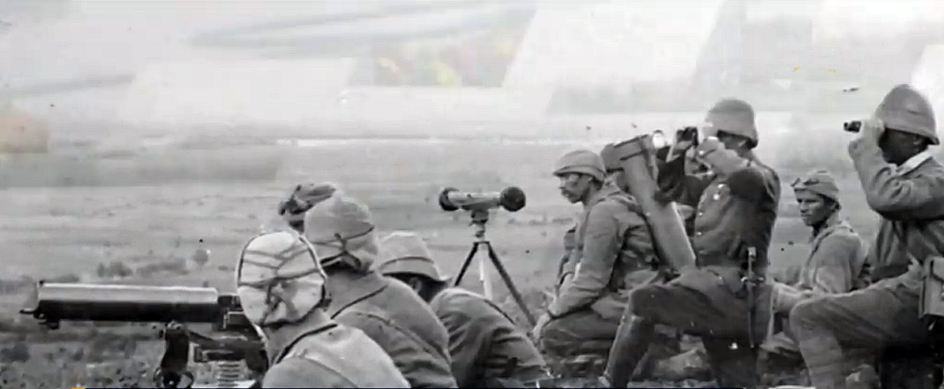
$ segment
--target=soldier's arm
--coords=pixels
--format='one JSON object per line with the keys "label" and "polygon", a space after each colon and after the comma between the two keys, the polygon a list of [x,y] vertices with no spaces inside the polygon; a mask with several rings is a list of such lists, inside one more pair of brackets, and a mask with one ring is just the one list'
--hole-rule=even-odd
{"label": "soldier's arm", "polygon": [[944,217],[944,174],[933,176],[903,177],[896,172],[897,167],[883,159],[881,150],[875,141],[868,138],[861,138],[851,142],[848,151],[853,160],[853,164],[857,172],[869,206],[884,217],[893,220],[924,219],[935,219]]}
{"label": "soldier's arm", "polygon": [[559,295],[551,304],[548,309],[549,313],[555,317],[561,316],[591,304],[602,295],[612,272],[612,268],[619,253],[622,242],[619,223],[613,214],[621,211],[625,213],[625,208],[619,204],[603,202],[592,207],[587,219],[587,224],[584,235],[582,258],[580,260],[579,268],[570,283],[563,286]]}
{"label": "soldier's arm", "polygon": [[576,230],[576,226],[566,232],[564,238],[565,255],[561,260],[559,268],[557,283],[559,289],[565,282],[566,277],[572,276],[575,271],[576,261],[573,254],[575,249],[576,244],[575,240]]}
{"label": "soldier's arm", "polygon": [[[450,368],[448,359],[442,360],[434,350],[423,349],[421,341],[409,335],[395,324],[377,316],[355,312],[346,313],[337,316],[336,320],[343,324],[358,328],[379,345],[391,358],[399,371],[414,388],[422,387],[435,388],[456,388],[456,383]],[[441,359],[442,363],[429,364],[430,358]]]}
{"label": "soldier's arm", "polygon": [[704,141],[696,150],[699,159],[711,167],[714,172],[727,178],[731,195],[751,201],[759,201],[773,189],[768,187],[768,181],[774,179],[761,169],[736,153],[735,151],[726,149],[719,141]]}
{"label": "soldier's arm", "polygon": [[861,244],[855,236],[837,234],[828,237],[823,240],[816,251],[812,254],[810,262],[812,266],[816,266],[813,279],[812,291],[817,294],[833,294],[849,292],[853,288],[856,275],[852,274]]}
{"label": "soldier's arm", "polygon": [[666,153],[660,152],[657,159],[657,183],[661,193],[673,201],[693,207],[697,205],[701,195],[710,183],[712,178],[711,176],[704,174],[687,174],[685,167],[687,157],[683,155],[672,158],[670,153]]}
{"label": "soldier's arm", "polygon": [[452,309],[439,312],[439,318],[449,333],[449,350],[451,357],[451,365],[452,373],[459,387],[472,385],[481,373],[482,362],[486,359],[492,340],[492,334],[486,322],[479,317],[472,317],[468,314]]}

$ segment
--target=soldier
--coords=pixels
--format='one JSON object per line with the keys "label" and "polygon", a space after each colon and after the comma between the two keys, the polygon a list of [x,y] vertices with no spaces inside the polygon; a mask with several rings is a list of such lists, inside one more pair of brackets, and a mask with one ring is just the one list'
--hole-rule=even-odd
{"label": "soldier", "polygon": [[607,179],[604,164],[600,156],[592,151],[582,149],[566,153],[558,160],[554,173],[559,178],[562,195],[572,203],[582,203],[585,208],[575,236],[575,245],[568,264],[573,270],[573,277],[565,276],[559,293],[535,326],[533,333],[539,334],[541,345],[548,351],[559,356],[582,354],[605,356],[615,335],[626,301],[627,291],[637,286],[656,281],[660,275],[654,268],[656,260],[648,227],[633,198],[620,190],[612,181]]}
{"label": "soldier", "polygon": [[313,245],[329,278],[327,288],[332,300],[327,312],[334,320],[361,329],[389,354],[412,387],[455,387],[456,383],[451,372],[447,332],[430,308],[412,289],[402,283],[385,278],[370,269],[379,254],[373,223],[367,206],[342,194],[336,194],[316,204],[306,213],[304,225],[305,235]]}
{"label": "soldier", "polygon": [[774,283],[771,299],[772,318],[768,332],[769,338],[761,347],[769,352],[793,355],[799,351],[790,336],[786,320],[790,311],[799,301],[817,296],[849,292],[864,287],[866,244],[852,227],[839,215],[841,207],[838,186],[829,172],[824,170],[815,170],[801,178],[797,178],[792,184],[803,223],[813,228],[810,254],[797,273],[798,279],[789,283]]}
{"label": "soldier", "polygon": [[666,284],[649,284],[633,290],[608,362],[604,381],[612,387],[624,387],[646,351],[655,324],[664,324],[701,338],[719,386],[753,388],[757,383],[756,365],[757,349],[754,339],[762,340],[769,314],[770,287],[762,282],[767,266],[767,253],[780,197],[780,182],[776,172],[761,163],[752,151],[758,142],[753,109],[745,101],[724,98],[707,112],[706,122],[710,125],[702,129],[705,137],[695,149],[696,158],[710,168],[708,172],[695,175],[686,174],[684,153],[695,143],[680,133],[665,160],[660,163],[658,181],[665,196],[685,204],[695,203],[692,244],[697,258],[697,268],[684,270],[678,277]]}
{"label": "soldier", "polygon": [[451,365],[458,387],[535,387],[538,380],[548,378],[545,361],[525,332],[519,329],[511,318],[496,305],[485,297],[457,287],[448,288],[449,277],[443,276],[434,262],[423,240],[415,234],[406,232],[395,232],[385,238],[381,245],[385,259],[376,271],[384,275],[393,277],[412,287],[432,308],[449,333]]}
{"label": "soldier", "polygon": [[280,202],[278,209],[278,213],[291,228],[301,233],[303,232],[304,218],[305,213],[316,204],[330,197],[338,190],[334,184],[326,183],[319,184],[307,183],[297,185],[287,200]]}
{"label": "soldier", "polygon": [[[926,348],[929,341],[927,325],[919,317],[920,292],[925,278],[923,262],[944,252],[944,167],[927,152],[927,146],[939,144],[933,111],[926,98],[908,85],[898,85],[889,92],[877,108],[872,118],[863,122],[857,138],[851,142],[848,149],[870,208],[881,216],[878,234],[869,254],[869,261],[873,266],[873,284],[864,289],[800,302],[790,311],[790,326],[796,337],[813,385],[821,389],[842,388],[846,387],[844,365],[846,348],[865,349],[897,358],[883,360],[882,387],[905,387],[907,379],[913,381],[908,387],[936,387],[931,381],[932,364]],[[888,374],[897,370],[886,364],[897,360],[918,372],[893,380]],[[901,354],[888,354],[889,348],[902,350]]]}
{"label": "soldier", "polygon": [[296,388],[319,387],[327,388],[410,387],[387,354],[361,330],[336,323],[327,316],[323,309],[326,304],[325,287],[326,277],[312,248],[297,233],[283,231],[267,233],[253,238],[243,247],[236,273],[237,292],[246,316],[259,331],[264,339],[270,367],[257,387],[270,388]]}

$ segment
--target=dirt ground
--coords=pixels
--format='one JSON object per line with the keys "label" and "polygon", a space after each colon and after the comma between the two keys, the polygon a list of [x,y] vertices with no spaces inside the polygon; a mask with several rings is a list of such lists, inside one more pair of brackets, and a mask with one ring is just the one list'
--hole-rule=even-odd
{"label": "dirt ground", "polygon": [[[527,192],[527,207],[515,213],[496,211],[488,224],[488,235],[535,315],[540,314],[563,250],[561,237],[581,209],[560,197],[550,171],[557,156],[574,145],[418,142],[341,143],[286,150],[277,176],[270,180],[191,183],[156,182],[148,186],[9,188],[0,191],[0,245],[4,248],[0,303],[2,326],[30,325],[29,319],[18,314],[31,280],[61,278],[76,281],[214,287],[223,292],[233,292],[233,266],[244,242],[273,221],[276,204],[296,184],[303,181],[333,181],[370,206],[381,235],[397,230],[413,230],[423,234],[444,270],[455,275],[473,240],[468,213],[440,211],[435,196],[444,185],[465,190],[499,190],[514,184]],[[160,344],[153,341],[157,332],[145,326],[136,330],[63,325],[59,332],[73,334],[57,340],[48,335],[4,333],[0,387],[45,388],[91,385],[122,386],[151,386],[148,376],[160,357]],[[788,183],[800,172],[776,165],[784,182],[780,217],[776,228],[771,271],[776,273],[804,259],[809,231],[799,222]],[[874,217],[865,207],[856,181],[843,180],[847,218],[868,237],[873,233]],[[527,326],[495,274],[498,299]],[[211,250],[209,262],[200,266],[190,258],[200,247]],[[475,265],[463,282],[472,290],[481,290]],[[649,386],[704,385],[697,383],[645,383]],[[201,370],[200,380],[210,380],[208,366],[193,367]],[[108,278],[110,272],[122,273],[121,277]],[[127,333],[141,333],[136,340]]]}

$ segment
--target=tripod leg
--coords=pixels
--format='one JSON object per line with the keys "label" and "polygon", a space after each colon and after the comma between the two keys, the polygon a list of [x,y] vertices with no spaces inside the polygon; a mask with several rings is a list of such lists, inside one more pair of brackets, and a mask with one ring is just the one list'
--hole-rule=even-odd
{"label": "tripod leg", "polygon": [[478,249],[478,242],[474,242],[472,247],[465,260],[458,274],[455,279],[453,286],[459,286],[463,277],[471,263],[472,259],[474,258],[476,253]]}
{"label": "tripod leg", "polygon": [[519,307],[525,315],[532,327],[536,325],[536,321],[524,302],[523,299],[515,286],[511,278],[504,267],[491,245],[492,244],[486,242],[485,245],[487,246],[489,257],[499,272],[506,286],[509,290]]}

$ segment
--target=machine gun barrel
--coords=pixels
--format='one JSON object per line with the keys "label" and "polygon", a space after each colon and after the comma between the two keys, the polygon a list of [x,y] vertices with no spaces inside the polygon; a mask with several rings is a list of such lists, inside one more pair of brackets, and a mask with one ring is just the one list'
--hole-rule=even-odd
{"label": "machine gun barrel", "polygon": [[56,283],[38,282],[35,293],[35,306],[22,309],[21,313],[31,315],[48,323],[54,324],[60,321],[108,321],[131,322],[157,322],[166,323],[172,321],[195,323],[207,323],[218,324],[227,306],[232,305],[236,296],[220,295],[214,288],[141,286]]}

